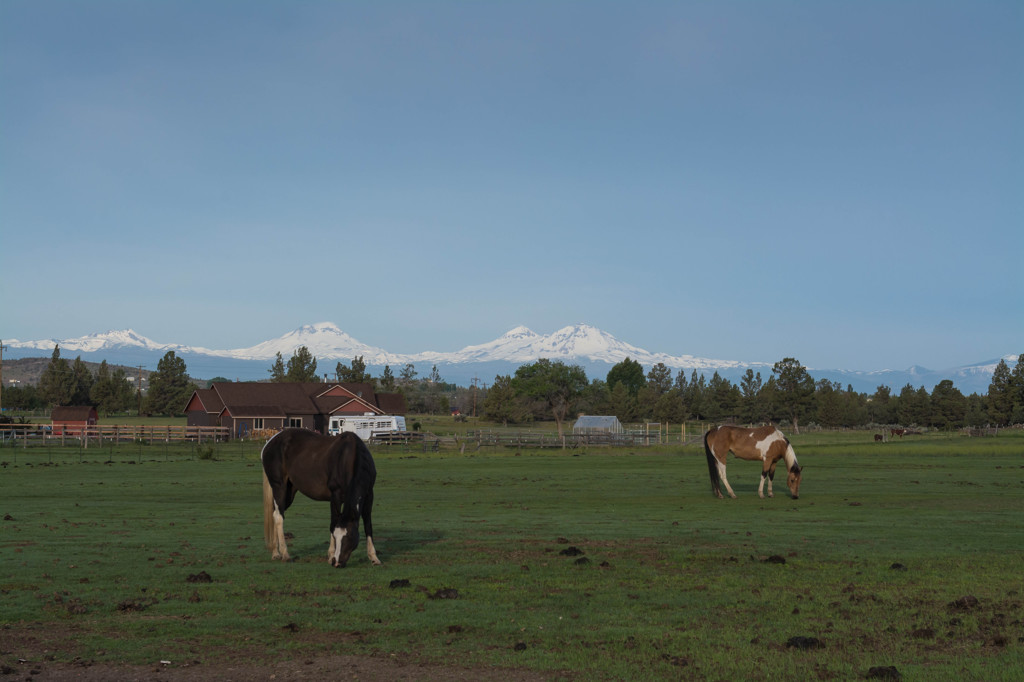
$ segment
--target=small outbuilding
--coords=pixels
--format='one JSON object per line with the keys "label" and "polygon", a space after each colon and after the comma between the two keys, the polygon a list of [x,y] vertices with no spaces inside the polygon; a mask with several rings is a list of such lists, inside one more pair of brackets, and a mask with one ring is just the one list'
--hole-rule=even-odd
{"label": "small outbuilding", "polygon": [[579,435],[597,435],[622,434],[624,430],[622,425],[618,418],[614,416],[603,416],[581,415],[574,424],[573,429],[573,433]]}
{"label": "small outbuilding", "polygon": [[95,407],[89,406],[59,406],[54,408],[51,414],[52,430],[53,435],[81,436],[87,426],[95,426],[98,422],[98,413]]}

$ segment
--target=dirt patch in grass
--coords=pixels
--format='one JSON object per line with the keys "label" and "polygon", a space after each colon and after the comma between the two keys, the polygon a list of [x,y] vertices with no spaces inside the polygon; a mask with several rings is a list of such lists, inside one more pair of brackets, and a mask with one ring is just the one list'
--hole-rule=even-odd
{"label": "dirt patch in grass", "polygon": [[0,680],[107,682],[112,679],[127,680],[157,679],[178,682],[209,682],[225,680],[268,680],[304,682],[311,679],[357,679],[367,682],[402,680],[413,682],[436,680],[442,682],[484,681],[538,682],[554,679],[571,679],[571,675],[502,668],[464,667],[423,662],[414,653],[401,653],[382,656],[356,656],[333,654],[294,655],[286,660],[269,660],[265,651],[254,648],[250,650],[234,648],[229,652],[207,652],[203,660],[162,660],[143,665],[120,664],[115,662],[90,660],[80,655],[75,643],[78,634],[75,629],[49,623],[43,626],[17,624],[0,628]]}

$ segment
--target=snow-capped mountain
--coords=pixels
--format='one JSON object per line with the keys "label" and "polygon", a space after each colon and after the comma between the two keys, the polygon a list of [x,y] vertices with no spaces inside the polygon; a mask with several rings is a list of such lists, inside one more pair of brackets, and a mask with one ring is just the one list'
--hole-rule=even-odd
{"label": "snow-capped mountain", "polygon": [[44,350],[51,353],[57,344],[63,351],[87,353],[106,351],[112,351],[129,348],[158,351],[175,350],[194,350],[189,348],[175,344],[159,344],[139,334],[131,329],[102,332],[75,338],[59,340],[55,339],[49,339],[21,342],[15,339],[7,342],[8,346],[13,348]]}
{"label": "snow-capped mountain", "polygon": [[[184,358],[193,376],[207,378],[222,376],[244,379],[265,379],[278,352],[287,360],[300,346],[305,346],[320,363],[320,368],[330,374],[336,361],[347,363],[360,355],[370,371],[379,373],[386,364],[394,369],[412,363],[422,375],[433,365],[438,365],[445,380],[467,385],[471,379],[514,373],[518,366],[544,358],[582,365],[590,378],[602,378],[613,365],[629,357],[647,368],[659,362],[674,370],[709,374],[716,372],[735,382],[750,368],[767,379],[771,373],[772,363],[725,360],[651,352],[621,341],[606,332],[586,324],[568,326],[543,336],[523,326],[515,327],[497,339],[451,352],[427,351],[414,354],[398,354],[360,342],[330,322],[307,325],[270,340],[249,347],[230,350],[212,350],[194,346],[156,342],[129,329],[62,340],[5,341],[7,358],[34,357],[51,354],[55,344],[60,346],[63,358],[81,354],[83,359],[131,365],[143,364],[153,366],[169,350]],[[905,385],[932,387],[940,381],[950,378],[963,393],[986,392],[998,359],[937,372],[917,366],[902,370],[856,371],[807,368],[813,377],[852,385],[856,390],[872,393],[880,385],[886,385],[897,392]],[[1011,367],[1017,362],[1016,354],[1002,357]]]}
{"label": "snow-capped mountain", "polygon": [[364,356],[367,362],[388,356],[385,350],[361,343],[329,321],[316,324],[303,326],[280,337],[247,348],[219,351],[221,350],[207,351],[208,355],[245,360],[273,360],[279,352],[286,361],[299,348],[304,346],[317,358],[338,360],[343,359],[350,360],[356,356]]}

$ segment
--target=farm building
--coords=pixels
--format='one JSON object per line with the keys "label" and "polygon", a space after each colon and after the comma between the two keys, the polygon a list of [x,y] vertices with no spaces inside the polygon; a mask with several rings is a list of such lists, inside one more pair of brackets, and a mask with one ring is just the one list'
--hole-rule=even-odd
{"label": "farm building", "polygon": [[573,433],[579,435],[592,435],[619,434],[623,433],[623,427],[618,418],[614,416],[601,416],[581,415],[574,424],[573,429]]}
{"label": "farm building", "polygon": [[346,383],[276,383],[254,382],[216,382],[208,389],[195,390],[185,409],[188,426],[228,426],[233,437],[241,437],[254,430],[300,427],[325,433],[331,416],[361,415],[404,415],[406,408],[405,398],[401,394],[375,393],[371,385]]}
{"label": "farm building", "polygon": [[96,408],[91,406],[59,406],[54,408],[51,414],[52,433],[56,435],[80,436],[86,426],[95,426],[98,422],[98,414]]}

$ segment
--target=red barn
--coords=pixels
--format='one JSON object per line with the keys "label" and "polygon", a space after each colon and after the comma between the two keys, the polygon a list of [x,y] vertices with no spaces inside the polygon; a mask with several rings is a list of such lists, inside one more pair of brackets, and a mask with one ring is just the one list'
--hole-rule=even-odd
{"label": "red barn", "polygon": [[53,435],[81,436],[85,427],[97,425],[98,415],[96,408],[91,406],[60,406],[54,408],[51,414],[52,430]]}

